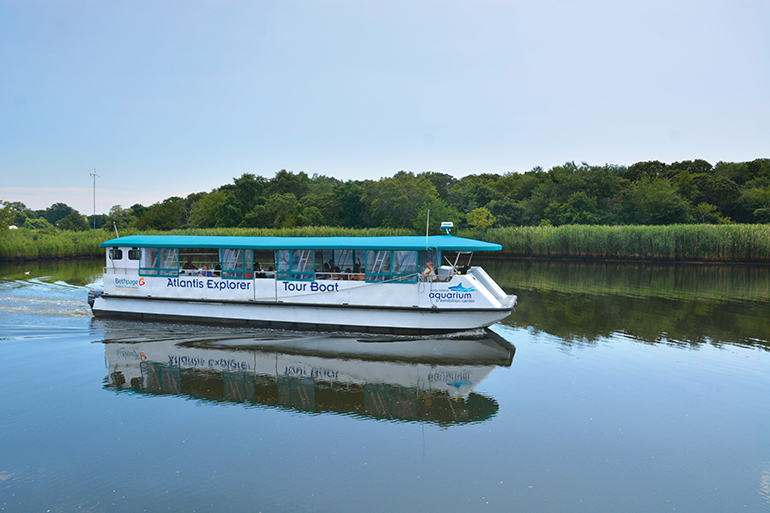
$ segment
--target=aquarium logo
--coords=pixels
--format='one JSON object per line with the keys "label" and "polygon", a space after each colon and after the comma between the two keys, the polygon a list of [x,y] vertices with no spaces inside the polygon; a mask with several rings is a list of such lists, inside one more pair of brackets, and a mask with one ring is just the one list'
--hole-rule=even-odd
{"label": "aquarium logo", "polygon": [[475,300],[472,293],[476,291],[476,289],[472,287],[465,287],[461,283],[443,290],[434,290],[430,292],[429,296],[431,300],[440,303],[473,303]]}

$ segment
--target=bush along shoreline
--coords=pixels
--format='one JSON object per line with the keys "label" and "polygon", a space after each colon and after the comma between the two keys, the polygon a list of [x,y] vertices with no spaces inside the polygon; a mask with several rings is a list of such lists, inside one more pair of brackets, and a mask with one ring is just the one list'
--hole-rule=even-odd
{"label": "bush along shoreline", "polygon": [[[484,230],[459,230],[454,235],[497,243],[503,246],[502,253],[483,255],[487,257],[550,259],[695,262],[737,262],[770,263],[770,224],[679,225],[647,226],[638,225],[616,226],[578,225],[494,228]],[[0,261],[13,261],[103,257],[104,253],[99,244],[114,237],[113,233],[104,230],[70,231],[42,231],[26,229],[0,231]],[[316,227],[275,229],[227,228],[192,229],[165,231],[127,231],[120,235],[153,234],[256,236],[368,236],[421,235],[412,230],[383,228],[359,229]]]}

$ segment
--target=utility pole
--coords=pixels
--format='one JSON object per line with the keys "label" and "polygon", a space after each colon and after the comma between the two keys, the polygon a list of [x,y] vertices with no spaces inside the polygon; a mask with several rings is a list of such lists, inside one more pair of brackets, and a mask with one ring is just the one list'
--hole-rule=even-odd
{"label": "utility pole", "polygon": [[95,199],[95,187],[96,177],[100,177],[98,176],[100,175],[96,174],[96,170],[94,167],[94,172],[89,175],[93,177],[93,228],[96,229],[96,221],[95,214],[96,216]]}

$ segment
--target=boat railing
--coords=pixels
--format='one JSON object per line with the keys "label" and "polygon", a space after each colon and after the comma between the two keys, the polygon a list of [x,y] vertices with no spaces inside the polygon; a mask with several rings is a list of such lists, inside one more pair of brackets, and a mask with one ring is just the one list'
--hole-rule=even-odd
{"label": "boat railing", "polygon": [[115,267],[103,267],[103,274],[107,275],[110,274],[117,275],[134,274],[139,270],[135,268]]}

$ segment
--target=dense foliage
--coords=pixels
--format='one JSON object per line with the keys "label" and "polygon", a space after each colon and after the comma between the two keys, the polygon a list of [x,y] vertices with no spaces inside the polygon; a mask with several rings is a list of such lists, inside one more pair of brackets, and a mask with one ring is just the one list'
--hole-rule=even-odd
{"label": "dense foliage", "polygon": [[409,228],[423,233],[429,209],[433,234],[441,221],[452,221],[460,228],[485,229],[489,227],[587,225],[641,225],[759,223],[770,223],[770,159],[758,159],[750,162],[711,164],[702,160],[665,164],[659,161],[641,162],[628,167],[615,165],[595,166],[570,162],[547,171],[537,168],[525,173],[487,174],[471,175],[458,179],[444,173],[428,172],[417,174],[402,171],[381,180],[350,180],[345,182],[329,177],[281,170],[271,179],[247,173],[212,191],[191,194],[185,198],[172,197],[152,205],[113,206],[108,215],[84,217],[65,204],[57,203],[42,211],[33,211],[18,203],[0,203],[0,226],[14,225],[31,229],[57,228],[83,231],[91,227],[148,230],[239,227],[248,228],[287,228],[307,226]]}

